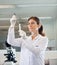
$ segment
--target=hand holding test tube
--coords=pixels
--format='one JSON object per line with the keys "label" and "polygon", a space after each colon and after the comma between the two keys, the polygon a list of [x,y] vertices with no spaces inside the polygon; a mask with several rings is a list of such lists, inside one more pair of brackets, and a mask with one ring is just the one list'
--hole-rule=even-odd
{"label": "hand holding test tube", "polygon": [[22,38],[26,38],[26,33],[22,30],[21,29],[21,24],[19,24],[19,34]]}
{"label": "hand holding test tube", "polygon": [[10,20],[11,26],[12,27],[14,27],[16,23],[16,19],[17,20],[15,13]]}

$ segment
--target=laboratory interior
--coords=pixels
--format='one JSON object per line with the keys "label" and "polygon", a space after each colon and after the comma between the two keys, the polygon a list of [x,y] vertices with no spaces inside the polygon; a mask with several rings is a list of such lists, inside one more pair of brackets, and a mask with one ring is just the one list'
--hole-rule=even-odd
{"label": "laboratory interior", "polygon": [[[40,21],[43,25],[44,31],[47,36],[49,41],[48,40],[48,44],[45,54],[45,65],[57,65],[57,0],[0,0],[0,65],[11,65],[11,64],[4,64],[8,61],[5,62],[6,58],[7,59],[9,60],[8,56],[9,58],[9,52],[14,51],[14,55],[13,53],[14,57],[13,55],[14,59],[13,59],[15,63],[16,61],[15,65],[17,65],[19,65],[20,55],[21,48],[19,47],[12,46],[12,48],[8,48],[6,42],[7,44],[6,40],[7,42],[7,37],[8,31],[10,24],[10,20],[14,14],[15,17],[16,15],[17,21],[16,19],[15,32],[15,37],[17,38],[21,37],[19,35],[18,29],[19,30],[20,27],[21,25],[21,29],[26,32],[26,35],[29,36],[30,34],[30,33],[27,26],[28,22],[27,22],[29,17],[34,16],[35,16],[39,17]],[[10,44],[9,47],[11,46]],[[20,25],[19,27],[19,23]],[[16,57],[15,55],[16,53]],[[12,64],[12,65],[13,65],[15,64]]]}

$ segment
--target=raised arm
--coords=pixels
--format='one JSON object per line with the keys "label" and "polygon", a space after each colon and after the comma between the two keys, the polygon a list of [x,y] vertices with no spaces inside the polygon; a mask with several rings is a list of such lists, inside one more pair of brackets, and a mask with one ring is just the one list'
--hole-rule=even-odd
{"label": "raised arm", "polygon": [[19,48],[20,44],[21,46],[22,40],[21,38],[15,38],[14,28],[16,21],[16,16],[14,14],[10,20],[11,25],[10,26],[8,31],[7,40],[8,43],[14,46],[18,46]]}

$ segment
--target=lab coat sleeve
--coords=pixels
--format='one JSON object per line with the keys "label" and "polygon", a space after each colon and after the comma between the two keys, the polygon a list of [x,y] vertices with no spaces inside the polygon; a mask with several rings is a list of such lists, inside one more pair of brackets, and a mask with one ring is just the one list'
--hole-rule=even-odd
{"label": "lab coat sleeve", "polygon": [[22,39],[20,38],[15,38],[14,29],[15,28],[10,26],[8,32],[7,38],[7,42],[13,46],[15,46],[20,47],[22,43]]}
{"label": "lab coat sleeve", "polygon": [[25,44],[25,47],[29,49],[29,50],[37,55],[39,52],[44,51],[46,50],[48,43],[48,38],[44,37],[46,38],[41,39],[40,41],[36,42],[36,44],[33,43]]}

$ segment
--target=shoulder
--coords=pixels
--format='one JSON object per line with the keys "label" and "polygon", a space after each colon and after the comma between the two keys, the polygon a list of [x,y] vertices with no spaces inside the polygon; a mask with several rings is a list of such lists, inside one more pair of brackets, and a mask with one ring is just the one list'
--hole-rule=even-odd
{"label": "shoulder", "polygon": [[40,34],[40,38],[44,41],[48,41],[48,37],[46,36],[41,36]]}

